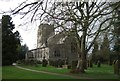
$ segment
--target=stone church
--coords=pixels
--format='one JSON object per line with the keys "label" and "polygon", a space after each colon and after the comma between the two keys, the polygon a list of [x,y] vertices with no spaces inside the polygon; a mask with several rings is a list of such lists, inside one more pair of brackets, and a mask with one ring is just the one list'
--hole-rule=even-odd
{"label": "stone church", "polygon": [[59,60],[57,59],[65,60],[67,59],[70,64],[73,60],[77,60],[77,56],[76,45],[78,44],[76,44],[74,36],[69,36],[64,34],[64,32],[63,32],[56,34],[55,33],[54,26],[47,24],[41,24],[38,29],[37,40],[37,48],[35,49],[29,50],[27,54],[26,55],[26,59],[28,60],[33,59],[38,61],[42,61],[43,59],[44,58],[49,61],[50,60]]}

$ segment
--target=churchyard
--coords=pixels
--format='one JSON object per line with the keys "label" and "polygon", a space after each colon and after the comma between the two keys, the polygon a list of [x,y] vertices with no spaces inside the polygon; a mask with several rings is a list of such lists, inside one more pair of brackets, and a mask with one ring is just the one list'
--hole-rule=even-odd
{"label": "churchyard", "polygon": [[[90,67],[86,69],[86,73],[83,74],[79,73],[71,73],[71,69],[63,68],[57,68],[52,66],[42,67],[41,63],[40,65],[39,63],[37,66],[25,65],[20,65],[20,67],[21,67],[37,71],[42,71],[47,72],[49,73],[45,73],[30,71],[23,69],[18,68],[14,66],[3,66],[2,72],[4,73],[2,75],[3,79],[101,79],[101,80],[103,79],[118,80],[119,76],[119,75],[114,74],[114,70],[113,65],[111,66],[104,64],[101,65],[101,67],[97,67],[97,65],[93,65],[93,66],[91,69]],[[57,73],[55,74],[49,74],[51,73]]]}

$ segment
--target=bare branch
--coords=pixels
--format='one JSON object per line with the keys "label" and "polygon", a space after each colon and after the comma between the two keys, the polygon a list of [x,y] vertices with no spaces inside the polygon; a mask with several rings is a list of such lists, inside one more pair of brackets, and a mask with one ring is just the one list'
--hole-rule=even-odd
{"label": "bare branch", "polygon": [[25,8],[31,5],[34,5],[38,3],[39,2],[32,2],[34,3],[27,4],[21,8],[17,10],[13,13],[13,15],[16,14]]}

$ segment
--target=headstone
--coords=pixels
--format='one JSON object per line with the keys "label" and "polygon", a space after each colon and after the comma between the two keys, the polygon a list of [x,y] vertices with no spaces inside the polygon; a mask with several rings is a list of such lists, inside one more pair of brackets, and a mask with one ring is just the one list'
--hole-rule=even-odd
{"label": "headstone", "polygon": [[102,66],[101,65],[100,59],[99,61],[98,59],[97,66],[98,67]]}
{"label": "headstone", "polygon": [[119,74],[119,70],[120,72],[119,67],[119,61],[117,60],[114,65],[114,74]]}
{"label": "headstone", "polygon": [[62,68],[68,68],[68,65],[62,65]]}

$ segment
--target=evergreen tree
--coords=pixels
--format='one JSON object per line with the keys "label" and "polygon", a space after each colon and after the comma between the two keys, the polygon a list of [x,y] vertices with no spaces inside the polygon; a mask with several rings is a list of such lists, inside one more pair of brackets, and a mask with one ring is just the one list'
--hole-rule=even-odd
{"label": "evergreen tree", "polygon": [[96,63],[97,61],[98,56],[97,58],[98,54],[99,49],[98,51],[98,45],[97,41],[96,40],[94,44],[93,48],[94,46],[92,53],[92,61]]}
{"label": "evergreen tree", "polygon": [[107,33],[106,32],[102,43],[100,49],[102,59],[100,60],[104,61],[102,62],[109,61],[110,53],[109,41]]}
{"label": "evergreen tree", "polygon": [[25,59],[25,54],[26,54],[28,50],[28,46],[25,44],[19,47],[19,49],[20,51],[18,55],[18,59],[20,60]]}
{"label": "evergreen tree", "polygon": [[8,15],[3,15],[2,18],[2,65],[10,65],[17,60],[17,55],[19,51],[17,49],[20,44],[20,36],[18,31],[17,31],[13,33],[13,29],[15,28],[15,25],[14,25],[12,20],[11,22],[12,18]]}

